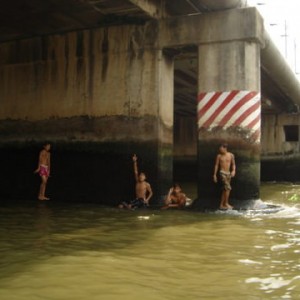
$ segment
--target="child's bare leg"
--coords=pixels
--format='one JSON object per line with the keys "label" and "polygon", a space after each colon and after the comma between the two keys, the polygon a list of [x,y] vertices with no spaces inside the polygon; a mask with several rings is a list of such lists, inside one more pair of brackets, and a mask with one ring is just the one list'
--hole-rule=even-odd
{"label": "child's bare leg", "polygon": [[41,200],[48,200],[50,199],[45,197],[45,193],[47,181],[47,177],[43,176],[41,178],[41,183],[39,193],[38,199]]}
{"label": "child's bare leg", "polygon": [[229,200],[230,190],[226,190],[225,193],[225,201],[224,205],[228,208],[230,209],[234,207],[229,204]]}
{"label": "child's bare leg", "polygon": [[186,197],[181,197],[178,202],[178,207],[183,208],[185,207],[186,201]]}
{"label": "child's bare leg", "polygon": [[45,182],[44,184],[43,179],[40,185],[39,193],[38,198],[39,200],[43,200],[44,199],[45,187]]}
{"label": "child's bare leg", "polygon": [[225,191],[226,190],[222,191],[220,204],[220,208],[222,209],[226,209],[227,207],[225,204]]}
{"label": "child's bare leg", "polygon": [[169,205],[164,205],[166,206],[161,207],[161,209],[168,209],[169,207]]}

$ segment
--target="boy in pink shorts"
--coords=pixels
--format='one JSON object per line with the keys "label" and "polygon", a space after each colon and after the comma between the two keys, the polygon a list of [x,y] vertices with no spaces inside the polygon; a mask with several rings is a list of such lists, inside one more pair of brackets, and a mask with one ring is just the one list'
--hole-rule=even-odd
{"label": "boy in pink shorts", "polygon": [[38,168],[34,172],[39,174],[41,178],[41,183],[38,196],[38,199],[42,201],[50,199],[45,196],[46,187],[48,179],[50,175],[50,152],[51,144],[47,143],[40,152],[39,157]]}

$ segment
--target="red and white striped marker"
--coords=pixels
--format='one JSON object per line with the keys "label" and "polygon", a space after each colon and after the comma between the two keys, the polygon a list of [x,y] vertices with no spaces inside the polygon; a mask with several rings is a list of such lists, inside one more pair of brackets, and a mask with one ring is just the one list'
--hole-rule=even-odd
{"label": "red and white striped marker", "polygon": [[220,127],[225,130],[231,127],[239,127],[247,129],[249,132],[248,138],[253,140],[258,144],[260,141],[261,109],[260,96],[260,92],[238,91],[231,91],[229,92],[216,92],[200,93],[198,96],[198,128],[204,128],[208,130],[211,130],[216,127]]}

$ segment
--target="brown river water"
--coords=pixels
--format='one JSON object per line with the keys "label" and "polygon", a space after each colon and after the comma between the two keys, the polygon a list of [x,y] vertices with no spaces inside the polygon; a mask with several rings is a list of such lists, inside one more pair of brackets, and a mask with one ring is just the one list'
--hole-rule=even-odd
{"label": "brown river water", "polygon": [[[268,203],[282,206],[282,210],[274,212],[252,211],[204,212],[170,210],[166,211],[156,210],[127,211],[90,204],[63,204],[50,201],[46,203],[26,202],[0,203],[0,300],[81,300],[85,299],[90,300],[133,300],[137,299],[150,300],[243,299],[247,300],[270,299],[300,299],[300,185],[285,183],[264,183],[261,187],[261,199]],[[183,185],[192,198],[195,193],[193,186]]]}

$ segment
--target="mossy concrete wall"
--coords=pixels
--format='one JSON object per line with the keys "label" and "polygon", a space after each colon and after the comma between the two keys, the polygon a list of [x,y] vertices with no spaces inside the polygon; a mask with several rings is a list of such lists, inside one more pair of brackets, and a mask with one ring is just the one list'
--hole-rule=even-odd
{"label": "mossy concrete wall", "polygon": [[[300,148],[299,137],[300,121],[299,114],[267,114],[263,116],[262,129],[262,146],[261,169],[261,174],[262,180],[269,181],[300,181],[300,175],[299,171],[300,165]],[[293,140],[289,139],[288,134],[285,130],[285,126],[289,127],[293,127]]]}
{"label": "mossy concrete wall", "polygon": [[120,26],[39,37],[0,44],[0,129],[1,181],[5,181],[6,185],[1,185],[0,196],[7,197],[34,197],[38,188],[38,180],[32,173],[36,167],[38,152],[45,140],[53,144],[52,157],[52,177],[49,181],[49,193],[56,199],[63,200],[94,201],[114,205],[133,196],[134,187],[131,156],[136,152],[140,163],[154,189],[156,203],[172,181],[173,100],[173,61],[164,55],[157,45],[157,32],[155,22],[149,25],[137,26]]}
{"label": "mossy concrete wall", "polygon": [[[260,172],[262,181],[300,181],[300,175],[299,171],[300,165],[300,138],[298,135],[298,140],[288,141],[284,129],[285,126],[292,126],[298,129],[298,134],[300,134],[300,121],[299,114],[284,114],[266,113],[262,112],[261,135],[261,148],[256,150],[261,152],[261,161]],[[196,117],[183,117],[175,119],[174,125],[176,129],[174,133],[174,153],[176,177],[182,180],[184,177],[194,181],[196,176],[195,167],[197,163],[197,138]],[[214,158],[217,153],[217,143],[207,151],[210,156],[209,160],[202,162],[208,164],[204,167],[211,171],[214,164]],[[243,169],[239,155],[236,155],[237,163],[239,170]],[[234,186],[238,181],[238,177],[233,182]],[[233,189],[233,196],[235,192]]]}
{"label": "mossy concrete wall", "polygon": [[[300,122],[299,113],[295,114],[277,114],[267,114],[263,115],[262,124],[262,156],[267,159],[269,157],[278,156],[287,157],[293,155],[299,155],[300,151],[299,142],[299,130]],[[287,138],[285,131],[285,126],[294,126],[298,128],[298,138],[292,141]]]}

